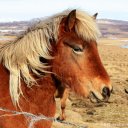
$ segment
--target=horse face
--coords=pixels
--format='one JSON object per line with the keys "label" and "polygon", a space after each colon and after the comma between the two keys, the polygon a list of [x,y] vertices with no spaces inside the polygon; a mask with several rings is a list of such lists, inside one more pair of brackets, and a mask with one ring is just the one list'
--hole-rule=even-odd
{"label": "horse face", "polygon": [[95,102],[96,101],[103,101],[103,100],[107,101],[110,95],[112,87],[111,86],[109,77],[104,67],[103,66],[98,53],[96,41],[86,41],[79,37],[76,33],[74,28],[75,24],[75,12],[72,11],[67,18],[64,18],[61,23],[60,28],[60,32],[58,42],[57,42],[54,55],[52,71],[56,74],[57,78],[67,87],[71,88],[73,90],[78,94],[87,97],[91,96],[90,97],[90,99]]}

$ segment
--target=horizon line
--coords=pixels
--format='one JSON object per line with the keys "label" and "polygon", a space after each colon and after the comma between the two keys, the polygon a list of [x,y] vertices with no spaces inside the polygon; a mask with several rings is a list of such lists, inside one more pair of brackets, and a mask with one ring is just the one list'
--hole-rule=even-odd
{"label": "horizon line", "polygon": [[[5,23],[18,22],[28,22],[33,21],[38,19],[42,19],[40,18],[33,18],[29,20],[24,20],[26,19],[22,20],[12,20],[8,21],[10,20],[6,21],[0,21],[0,23]],[[128,20],[115,19],[109,18],[98,18],[95,20],[108,20],[121,21],[128,22]]]}

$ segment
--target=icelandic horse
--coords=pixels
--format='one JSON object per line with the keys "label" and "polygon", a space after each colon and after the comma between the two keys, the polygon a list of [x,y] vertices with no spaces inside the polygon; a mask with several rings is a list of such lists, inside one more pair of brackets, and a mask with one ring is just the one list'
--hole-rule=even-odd
{"label": "icelandic horse", "polygon": [[[110,95],[112,88],[109,77],[100,59],[97,47],[97,39],[100,34],[99,30],[95,22],[94,17],[89,15],[85,12],[78,10],[68,10],[61,13],[46,19],[42,19],[29,28],[24,34],[20,35],[16,40],[4,43],[0,43],[0,107],[12,110],[27,112],[37,115],[42,114],[48,117],[54,117],[56,109],[55,97],[54,97],[56,90],[60,90],[60,85],[62,85],[64,89],[60,91],[60,96],[64,102],[67,97],[67,90],[69,89],[79,95],[84,97],[88,97],[91,99],[98,101],[107,101]],[[28,128],[29,118],[23,115],[7,116],[1,116],[3,115],[12,113],[0,111],[0,128]],[[41,120],[34,124],[34,127],[41,128],[51,128],[52,122],[53,121]],[[61,108],[64,109],[63,104],[62,104]]]}

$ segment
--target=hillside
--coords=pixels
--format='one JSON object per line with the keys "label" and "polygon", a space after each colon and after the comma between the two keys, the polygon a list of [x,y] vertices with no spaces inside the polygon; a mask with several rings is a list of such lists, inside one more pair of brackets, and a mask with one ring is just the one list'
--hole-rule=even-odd
{"label": "hillside", "polygon": [[104,19],[100,19],[102,20],[98,20],[98,24],[100,29],[102,33],[103,38],[104,37],[119,38],[127,38],[128,36],[128,21],[124,21],[114,20]]}
{"label": "hillside", "polygon": [[8,36],[12,35],[16,35],[21,32],[25,30],[29,25],[29,22],[25,21],[21,21],[17,22],[8,22],[2,23],[4,22],[0,23],[0,36],[7,36],[10,35]]}
{"label": "hillside", "polygon": [[[97,21],[97,22],[101,31],[103,37],[110,38],[127,38],[128,36],[128,21],[111,20],[109,19],[100,19],[98,20]],[[19,22],[12,22],[4,23],[0,23],[0,36],[5,36],[16,35],[21,32],[25,30],[32,22],[25,21],[21,21]]]}

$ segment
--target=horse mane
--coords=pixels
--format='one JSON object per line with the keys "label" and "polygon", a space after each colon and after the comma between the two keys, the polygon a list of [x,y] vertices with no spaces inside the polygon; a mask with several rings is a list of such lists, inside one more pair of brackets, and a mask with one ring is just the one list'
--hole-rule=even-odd
{"label": "horse mane", "polygon": [[[71,10],[67,10],[63,12],[54,16],[50,17],[45,20],[41,19],[33,25],[26,30],[23,34],[13,41],[4,43],[0,43],[0,63],[1,63],[9,70],[10,74],[10,78],[9,82],[10,92],[11,97],[14,104],[15,105],[19,104],[19,99],[20,95],[24,95],[22,94],[21,85],[21,78],[25,82],[28,87],[30,87],[37,84],[35,78],[30,74],[33,73],[38,76],[42,75],[37,71],[39,71],[45,73],[49,72],[47,71],[50,65],[41,62],[39,58],[42,57],[48,60],[49,59],[55,59],[50,55],[51,47],[50,42],[50,38],[54,38],[56,42],[57,42],[59,27],[60,23],[62,19],[63,18],[68,15]],[[75,29],[77,34],[85,40],[96,40],[100,33],[94,20],[91,16],[84,12],[77,9],[76,13],[76,17],[77,19]]]}

